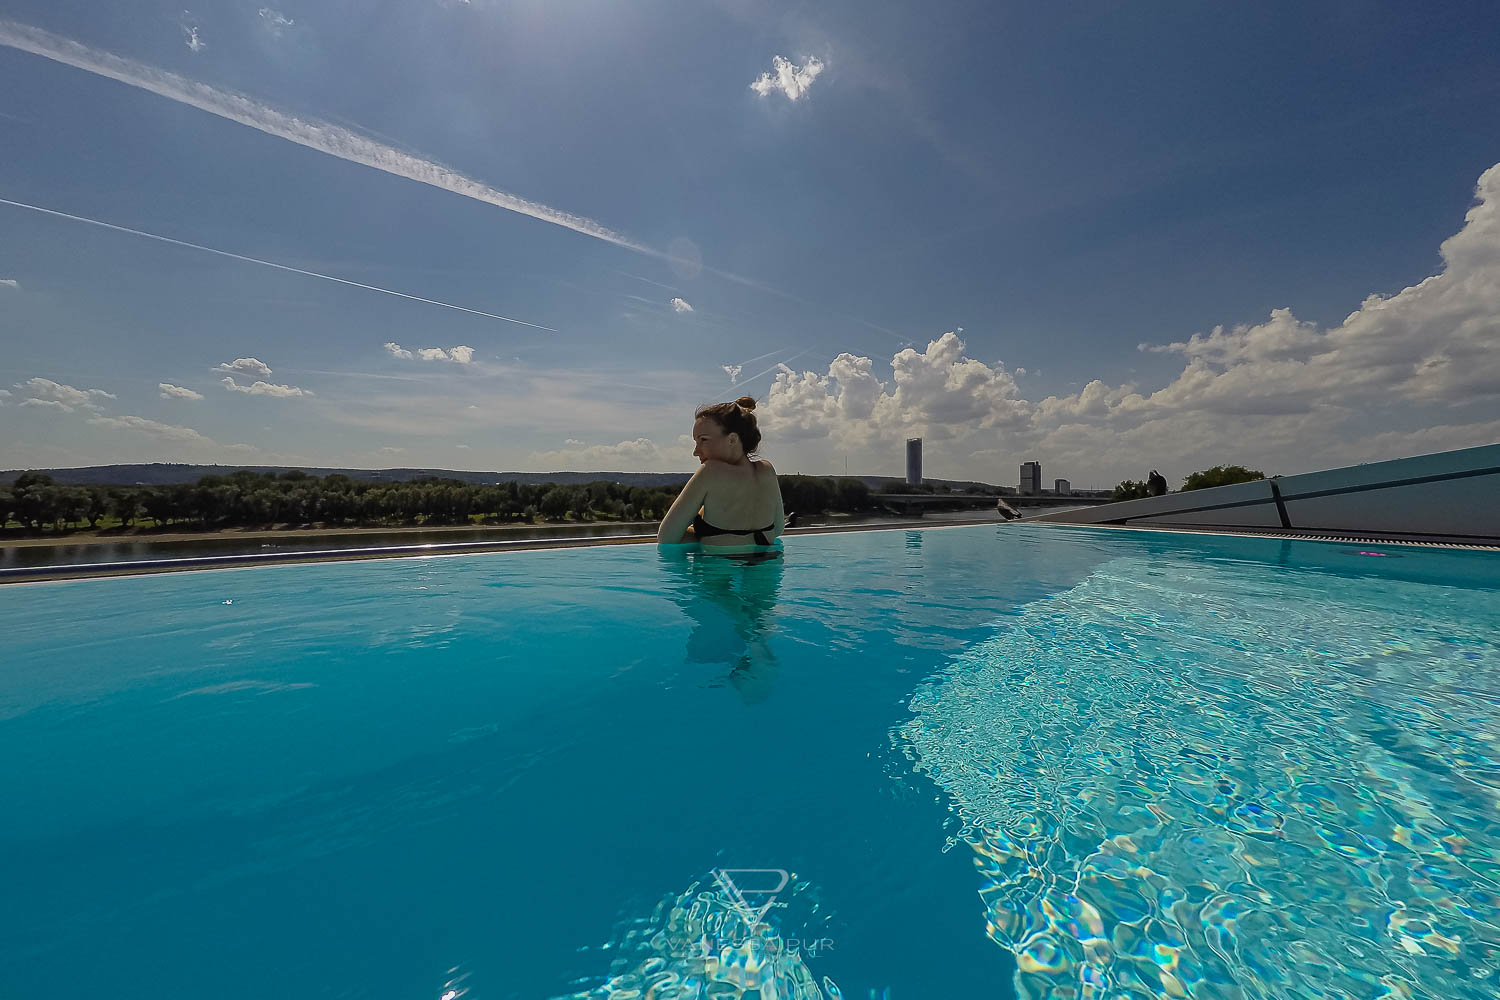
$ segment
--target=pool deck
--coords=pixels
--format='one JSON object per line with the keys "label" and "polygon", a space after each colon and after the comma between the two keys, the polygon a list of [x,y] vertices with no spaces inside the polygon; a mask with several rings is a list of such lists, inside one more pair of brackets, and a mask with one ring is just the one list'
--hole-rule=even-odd
{"label": "pool deck", "polygon": [[[407,544],[285,552],[222,554],[124,561],[0,568],[0,585],[133,576],[160,573],[225,569],[244,567],[461,555],[529,551],[609,545],[638,545],[654,543],[655,532],[607,536],[564,536],[547,538],[474,540],[454,542]],[[787,529],[786,536],[816,535],[879,530],[928,530],[999,523],[979,520],[948,521],[932,520],[911,520],[867,524],[814,526]]]}

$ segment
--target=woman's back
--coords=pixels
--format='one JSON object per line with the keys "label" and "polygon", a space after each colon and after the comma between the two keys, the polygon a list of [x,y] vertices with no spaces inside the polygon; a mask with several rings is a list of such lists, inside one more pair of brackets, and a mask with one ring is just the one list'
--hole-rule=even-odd
{"label": "woman's back", "polygon": [[777,474],[769,462],[752,459],[761,437],[753,413],[755,401],[747,396],[734,402],[702,406],[695,415],[693,430],[694,454],[701,466],[682,489],[658,528],[658,541],[667,545],[686,541],[689,528],[694,527],[696,539],[706,547],[724,550],[734,547],[767,548],[783,532],[785,519]]}
{"label": "woman's back", "polygon": [[703,463],[710,474],[702,505],[703,519],[716,528],[725,529],[737,534],[712,535],[701,540],[706,544],[745,544],[746,538],[737,532],[753,532],[770,526],[779,534],[782,503],[777,477],[769,462],[749,460],[737,464],[715,461]]}

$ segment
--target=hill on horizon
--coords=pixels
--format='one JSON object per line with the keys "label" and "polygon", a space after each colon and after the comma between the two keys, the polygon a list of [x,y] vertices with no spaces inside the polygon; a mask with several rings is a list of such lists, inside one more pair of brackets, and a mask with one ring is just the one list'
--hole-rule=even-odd
{"label": "hill on horizon", "polygon": [[[317,467],[206,465],[170,463],[151,463],[92,466],[73,468],[0,471],[0,485],[10,485],[22,472],[33,471],[51,476],[56,482],[70,485],[153,486],[195,482],[208,475],[228,475],[240,471],[279,475],[291,471],[300,471],[312,476],[344,475],[358,482],[404,482],[431,477],[475,484],[506,483],[576,485],[602,481],[642,487],[675,486],[686,482],[690,473],[618,472],[484,472],[419,468],[397,468],[377,470]],[[874,490],[903,481],[900,477],[828,475],[815,478],[860,480]],[[1000,487],[976,481],[956,481],[924,478],[926,484],[947,486],[957,490],[978,488],[997,492]]]}

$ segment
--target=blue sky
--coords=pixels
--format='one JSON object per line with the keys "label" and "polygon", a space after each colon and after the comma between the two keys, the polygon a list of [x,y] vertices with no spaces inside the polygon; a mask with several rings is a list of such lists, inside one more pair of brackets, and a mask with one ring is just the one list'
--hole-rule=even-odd
{"label": "blue sky", "polygon": [[1232,10],[1195,4],[927,5],[410,0],[399,3],[166,3],[3,0],[0,23],[0,198],[374,287],[365,289],[5,204],[0,214],[0,467],[163,461],[519,469],[689,469],[692,407],[747,391],[761,399],[767,455],[783,471],[899,474],[905,436],[924,436],[929,474],[1010,483],[1023,459],[1084,486],[1235,461],[1285,473],[1500,440],[1500,177],[1500,33],[1491,4],[1265,3]]}

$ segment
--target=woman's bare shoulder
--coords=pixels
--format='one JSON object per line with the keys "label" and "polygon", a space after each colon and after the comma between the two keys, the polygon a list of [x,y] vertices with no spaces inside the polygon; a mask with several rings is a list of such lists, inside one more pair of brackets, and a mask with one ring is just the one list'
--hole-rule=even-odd
{"label": "woman's bare shoulder", "polygon": [[756,464],[759,470],[765,472],[775,475],[775,469],[769,461],[762,459],[763,460],[758,460]]}

